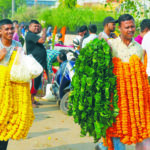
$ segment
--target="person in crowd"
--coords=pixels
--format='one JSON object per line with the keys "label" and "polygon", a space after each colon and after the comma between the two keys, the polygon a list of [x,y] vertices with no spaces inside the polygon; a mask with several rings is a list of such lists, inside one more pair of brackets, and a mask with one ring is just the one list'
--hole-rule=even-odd
{"label": "person in crowd", "polygon": [[[29,31],[26,36],[25,41],[26,39],[26,45],[27,55],[32,54],[35,59],[41,64],[43,68],[47,71],[47,64],[46,59],[47,55],[46,50],[43,44],[45,43],[46,37],[46,31],[45,27],[42,31],[43,31],[42,37],[41,38],[38,34],[40,29],[39,28],[39,22],[36,20],[31,20],[29,26]],[[33,107],[37,107],[36,105],[40,104],[38,102],[34,100],[34,98],[37,93],[37,91],[40,85],[41,81],[41,79],[42,75],[41,75],[33,80],[32,81],[32,86],[31,91]]]}
{"label": "person in crowd", "polygon": [[85,25],[84,25],[80,27],[78,31],[78,35],[79,35],[83,38],[80,40],[80,44],[79,45],[81,50],[82,46],[83,40],[89,36],[88,27]]}
{"label": "person in crowd", "polygon": [[62,62],[61,57],[59,56],[64,56],[65,57],[63,52],[61,55],[61,52],[56,50],[47,50],[47,62],[48,76],[48,81],[50,84],[54,75],[52,68],[52,64],[55,62],[63,63]]}
{"label": "person in crowd", "polygon": [[13,40],[15,40],[19,42],[19,33],[18,35],[19,29],[19,25],[15,23],[14,26],[14,31],[15,31],[13,36]]}
{"label": "person in crowd", "polygon": [[19,24],[18,20],[13,20],[13,25],[14,27],[17,23],[19,26]]}
{"label": "person in crowd", "polygon": [[[7,19],[2,19],[4,20],[0,20],[0,31],[1,35],[0,42],[0,66],[5,65],[5,66],[9,64],[9,61],[14,50],[15,52],[16,48],[17,47],[22,47],[20,43],[14,40],[12,40],[13,38],[14,31],[13,22],[11,20]],[[8,141],[0,141],[0,150],[5,150],[7,149]],[[0,87],[0,89],[1,91],[4,87]],[[1,80],[3,80],[2,77]],[[8,86],[4,86],[6,87]],[[3,111],[2,109],[1,111]]]}
{"label": "person in crowd", "polygon": [[150,29],[150,19],[146,19],[142,20],[142,22],[140,24],[140,28],[141,32],[140,33],[135,39],[135,41],[136,41],[140,44],[142,44],[142,41],[144,36]]}
{"label": "person in crowd", "polygon": [[146,51],[147,55],[147,71],[146,69],[148,76],[149,82],[150,84],[150,19],[144,19],[141,24],[141,32],[143,33],[141,37],[143,36],[142,45],[143,49]]}
{"label": "person in crowd", "polygon": [[20,27],[21,35],[24,39],[25,37],[25,28],[23,22]]}
{"label": "person in crowd", "polygon": [[48,27],[47,32],[46,34],[48,43],[51,43],[52,35],[52,27],[50,27],[52,26]]}
{"label": "person in crowd", "polygon": [[[118,20],[120,33],[121,33],[120,36],[115,39],[110,39],[109,42],[110,46],[111,44],[112,52],[112,56],[120,59],[124,62],[129,62],[130,56],[135,55],[137,55],[142,62],[143,62],[145,53],[145,51],[143,51],[143,49],[140,44],[137,43],[133,38],[135,31],[136,30],[134,18],[131,15],[127,14],[123,14],[125,15],[121,15]],[[123,144],[120,140],[120,138],[115,136],[116,134],[116,130],[112,126],[111,134],[115,135],[112,138],[112,139],[114,147],[115,150],[125,150],[125,144]],[[102,145],[104,144],[101,143],[96,146],[96,150],[107,150],[108,148]],[[124,113],[123,112],[123,107],[120,107],[120,112]],[[122,98],[119,98],[120,103],[122,103]],[[131,119],[130,117],[132,116],[129,116],[130,120]],[[136,121],[136,117],[135,115],[135,119]],[[141,127],[141,124],[140,125]],[[132,128],[131,129],[132,131]],[[108,132],[107,133],[108,135]]]}
{"label": "person in crowd", "polygon": [[89,36],[83,40],[82,47],[83,49],[85,47],[87,43],[88,43],[96,38],[98,38],[98,36],[96,34],[97,30],[97,26],[93,24],[92,23],[89,27]]}
{"label": "person in crowd", "polygon": [[58,56],[57,55],[57,60],[60,64],[59,70],[57,71],[55,77],[58,83],[60,84],[63,73],[67,64],[67,57],[65,53],[64,52],[60,52]]}
{"label": "person in crowd", "polygon": [[[27,24],[25,27],[25,38],[29,30],[29,26]],[[26,47],[26,40],[24,40],[24,44],[23,47],[25,54],[27,54]]]}
{"label": "person in crowd", "polygon": [[106,39],[113,38],[117,38],[117,36],[114,32],[115,30],[116,24],[118,21],[113,18],[109,16],[110,17],[106,17],[103,22],[104,30],[103,32],[100,32],[99,36],[100,40],[102,38]]}
{"label": "person in crowd", "polygon": [[63,45],[64,45],[63,41],[61,40],[62,36],[62,33],[58,33],[57,36],[58,40],[58,44]]}
{"label": "person in crowd", "polygon": [[74,40],[73,38],[73,45],[75,50],[79,50],[80,48],[79,43],[80,45],[80,40],[83,38],[79,35],[78,34],[75,38]]}

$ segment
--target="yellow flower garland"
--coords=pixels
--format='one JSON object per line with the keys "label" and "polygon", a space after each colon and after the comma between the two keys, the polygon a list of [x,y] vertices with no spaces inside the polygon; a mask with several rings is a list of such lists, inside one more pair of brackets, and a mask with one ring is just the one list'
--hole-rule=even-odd
{"label": "yellow flower garland", "polygon": [[0,65],[0,113],[0,139],[1,141],[5,140],[6,141],[11,138],[12,139],[18,140],[26,137],[31,126],[33,122],[34,118],[33,110],[32,107],[30,91],[30,87],[29,83],[15,83],[10,81],[10,71],[16,55],[16,51],[14,51],[11,57],[11,58],[10,62],[8,66],[4,66]]}

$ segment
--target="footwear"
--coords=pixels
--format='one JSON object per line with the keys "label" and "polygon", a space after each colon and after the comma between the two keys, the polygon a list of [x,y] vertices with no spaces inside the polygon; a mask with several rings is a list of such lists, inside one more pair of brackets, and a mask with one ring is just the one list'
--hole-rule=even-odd
{"label": "footwear", "polygon": [[33,104],[38,105],[44,105],[40,103],[36,101],[35,100]]}
{"label": "footwear", "polygon": [[102,144],[104,143],[100,143],[96,145],[95,150],[107,150],[109,149]]}
{"label": "footwear", "polygon": [[35,108],[39,108],[39,106],[35,104],[32,104],[32,107]]}
{"label": "footwear", "polygon": [[95,148],[95,150],[101,150],[100,146],[99,145],[98,143]]}

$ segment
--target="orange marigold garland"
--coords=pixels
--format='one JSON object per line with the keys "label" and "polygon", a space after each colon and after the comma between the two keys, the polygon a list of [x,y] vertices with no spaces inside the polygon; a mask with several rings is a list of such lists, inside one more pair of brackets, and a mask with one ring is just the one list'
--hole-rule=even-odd
{"label": "orange marigold garland", "polygon": [[118,101],[118,105],[120,109],[119,114],[116,118],[116,123],[114,123],[112,127],[110,127],[107,131],[107,136],[105,141],[105,145],[108,145],[108,150],[113,150],[112,137],[120,137],[121,142],[125,144],[135,144],[142,141],[147,138],[150,137],[150,88],[148,80],[148,77],[146,73],[145,67],[138,57],[138,56],[134,55],[130,57],[129,63],[124,63],[118,58],[113,58],[114,68],[114,73],[117,77],[117,87],[119,99]]}

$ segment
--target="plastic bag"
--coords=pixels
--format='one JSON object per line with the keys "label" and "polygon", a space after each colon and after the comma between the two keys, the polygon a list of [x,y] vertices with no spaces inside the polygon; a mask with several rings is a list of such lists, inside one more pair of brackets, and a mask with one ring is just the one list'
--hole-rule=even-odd
{"label": "plastic bag", "polygon": [[32,55],[25,55],[23,50],[21,49],[23,48],[18,48],[16,56],[10,72],[10,80],[14,82],[30,82],[30,80],[39,76],[43,71],[43,67],[36,61]]}

